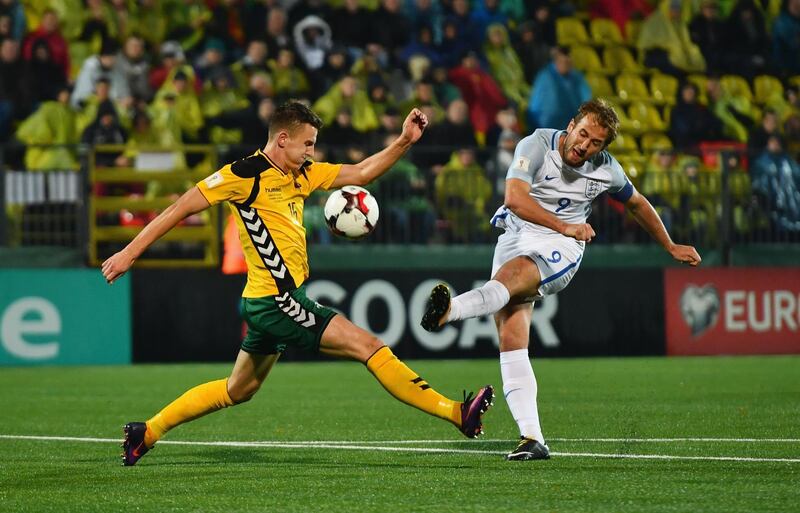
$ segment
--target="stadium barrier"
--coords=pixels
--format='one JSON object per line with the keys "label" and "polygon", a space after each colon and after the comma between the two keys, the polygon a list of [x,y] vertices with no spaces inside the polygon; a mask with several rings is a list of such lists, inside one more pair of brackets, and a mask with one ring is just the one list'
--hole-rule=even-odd
{"label": "stadium barrier", "polygon": [[[145,223],[194,182],[211,173],[219,164],[248,154],[252,148],[203,146],[163,149],[139,149],[134,153],[121,147],[70,147],[69,155],[76,155],[77,168],[27,170],[21,148],[5,145],[0,153],[0,226],[0,253],[38,247],[49,254],[74,252],[78,258],[61,260],[97,263],[131,239]],[[771,180],[754,181],[739,163],[757,160],[754,155],[745,155],[724,147],[701,158],[686,157],[684,164],[665,170],[658,167],[657,154],[651,162],[620,152],[620,161],[637,187],[651,199],[676,240],[719,252],[721,265],[732,265],[735,252],[765,244],[793,244],[800,241],[800,224],[784,206],[800,204],[797,191],[778,188]],[[495,236],[487,221],[502,201],[506,161],[501,150],[415,147],[401,166],[369,187],[379,200],[382,216],[376,230],[362,245],[401,244],[430,248],[462,243],[472,245],[491,244]],[[191,219],[171,233],[166,241],[146,254],[141,264],[164,267],[189,265],[213,267],[218,263],[222,228],[217,218],[219,209]],[[600,197],[588,221],[597,229],[593,245],[652,244],[650,239],[615,201]],[[322,210],[326,196],[324,192],[314,194],[306,203],[304,219],[309,241],[315,246],[348,244],[332,236],[325,226]],[[323,148],[329,157],[348,154],[342,148]],[[27,253],[18,260],[23,266],[38,260]],[[134,157],[119,162],[127,153]]]}

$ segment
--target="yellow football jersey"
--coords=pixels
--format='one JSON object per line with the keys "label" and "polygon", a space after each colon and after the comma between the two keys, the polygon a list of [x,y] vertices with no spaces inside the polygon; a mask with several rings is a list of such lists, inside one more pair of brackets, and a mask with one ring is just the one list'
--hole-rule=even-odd
{"label": "yellow football jersey", "polygon": [[297,179],[289,172],[285,172],[272,162],[266,154],[259,150],[253,155],[227,165],[198,183],[197,187],[211,205],[227,200],[235,217],[248,269],[247,284],[243,292],[243,297],[253,298],[276,295],[297,288],[307,279],[309,272],[303,214],[304,201],[317,188],[328,189],[340,171],[341,164],[333,164],[312,162],[305,165]]}

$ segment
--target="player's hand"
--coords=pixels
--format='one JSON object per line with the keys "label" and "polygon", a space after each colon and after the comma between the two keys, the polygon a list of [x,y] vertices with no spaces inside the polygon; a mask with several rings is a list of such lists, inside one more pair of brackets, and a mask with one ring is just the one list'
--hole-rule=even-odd
{"label": "player's hand", "polygon": [[580,224],[568,224],[563,233],[566,236],[571,237],[579,241],[590,242],[595,235],[595,232],[589,223],[582,223]]}
{"label": "player's hand", "polygon": [[109,284],[113,284],[113,282],[128,271],[133,264],[134,260],[127,251],[123,249],[122,251],[116,253],[103,262],[101,269],[103,276]]}
{"label": "player's hand", "polygon": [[669,250],[670,255],[677,261],[688,264],[692,266],[697,266],[701,261],[701,257],[693,246],[682,245],[674,244]]}
{"label": "player's hand", "polygon": [[403,122],[402,133],[402,137],[406,139],[411,144],[413,144],[419,140],[423,133],[429,122],[427,116],[418,109],[414,107]]}

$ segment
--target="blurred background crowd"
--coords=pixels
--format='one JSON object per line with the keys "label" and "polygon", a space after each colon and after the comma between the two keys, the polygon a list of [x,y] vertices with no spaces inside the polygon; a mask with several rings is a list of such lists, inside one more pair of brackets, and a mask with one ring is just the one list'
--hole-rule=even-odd
{"label": "blurred background crowd", "polygon": [[[395,137],[408,110],[416,105],[433,121],[420,143],[372,188],[381,205],[382,220],[374,241],[406,243],[485,242],[491,237],[487,218],[502,201],[505,175],[517,142],[538,127],[565,128],[580,103],[596,95],[615,103],[622,122],[621,133],[610,148],[637,187],[652,200],[674,237],[697,243],[714,244],[723,199],[731,204],[733,238],[800,241],[800,0],[583,0],[0,0],[0,139],[5,167],[28,172],[77,169],[87,165],[125,170],[159,167],[206,170],[251,153],[266,142],[268,120],[277,105],[289,98],[307,101],[326,123],[318,137],[318,161],[357,162]],[[601,198],[592,216],[601,242],[638,242],[647,236],[630,228],[621,206]],[[305,216],[310,239],[328,243],[319,196],[309,201]],[[218,156],[215,163],[182,150],[185,145],[212,145]],[[150,188],[94,189],[94,194],[158,194]],[[81,154],[110,144],[109,151],[93,151],[89,164]],[[153,163],[153,147],[171,150],[159,157]],[[139,222],[131,217],[112,222]]]}

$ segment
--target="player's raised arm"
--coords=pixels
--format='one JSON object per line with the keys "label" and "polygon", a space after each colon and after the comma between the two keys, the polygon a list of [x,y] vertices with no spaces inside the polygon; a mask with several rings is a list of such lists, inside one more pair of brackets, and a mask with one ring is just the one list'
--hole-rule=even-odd
{"label": "player's raised arm", "polygon": [[134,262],[147,248],[181,221],[190,215],[204,210],[209,207],[209,203],[197,187],[193,187],[160,214],[143,229],[125,248],[113,255],[103,262],[101,269],[106,280],[110,284],[129,270]]}
{"label": "player's raised arm", "polygon": [[573,224],[564,222],[551,212],[542,207],[530,194],[531,185],[520,179],[511,178],[506,181],[506,189],[504,201],[505,206],[523,220],[549,228],[557,232],[580,241],[589,242],[595,235],[593,228],[587,223]]}
{"label": "player's raised arm", "polygon": [[419,140],[428,124],[428,117],[418,109],[414,107],[405,119],[401,135],[386,148],[356,164],[342,166],[337,178],[331,183],[331,188],[339,188],[345,185],[367,185],[390,169],[408,150],[415,143]]}
{"label": "player's raised arm", "polygon": [[625,204],[638,223],[677,261],[688,264],[692,266],[697,266],[701,261],[701,257],[693,246],[674,244],[662,221],[651,204],[642,194],[634,190],[634,192]]}

